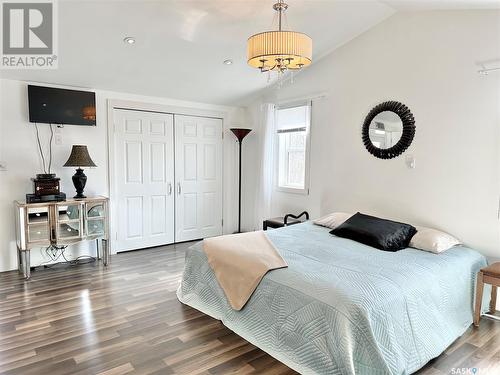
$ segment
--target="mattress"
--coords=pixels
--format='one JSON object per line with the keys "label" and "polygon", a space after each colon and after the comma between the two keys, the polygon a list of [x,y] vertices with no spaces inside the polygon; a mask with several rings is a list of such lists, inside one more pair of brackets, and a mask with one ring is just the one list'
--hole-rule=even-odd
{"label": "mattress", "polygon": [[475,250],[461,246],[453,248],[439,255],[409,248],[396,252],[386,252],[349,240],[329,235],[328,229],[308,222],[266,232],[271,241],[288,264],[288,268],[273,270],[265,276],[244,308],[238,312],[231,308],[209,265],[200,242],[187,250],[185,269],[177,294],[180,301],[211,316],[248,341],[302,374],[407,374],[414,372],[441,353],[472,324],[475,275],[486,263],[485,258]]}

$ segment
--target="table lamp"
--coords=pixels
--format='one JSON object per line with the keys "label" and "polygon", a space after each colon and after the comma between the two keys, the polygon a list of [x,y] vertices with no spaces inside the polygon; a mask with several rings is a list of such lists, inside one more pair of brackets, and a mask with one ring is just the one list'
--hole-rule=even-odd
{"label": "table lamp", "polygon": [[96,167],[88,152],[87,146],[83,145],[73,145],[71,153],[68,159],[64,165],[64,167],[76,167],[76,173],[72,176],[72,180],[77,193],[73,198],[78,199],[86,198],[87,197],[83,194],[85,185],[86,185],[87,177],[84,173],[82,167]]}

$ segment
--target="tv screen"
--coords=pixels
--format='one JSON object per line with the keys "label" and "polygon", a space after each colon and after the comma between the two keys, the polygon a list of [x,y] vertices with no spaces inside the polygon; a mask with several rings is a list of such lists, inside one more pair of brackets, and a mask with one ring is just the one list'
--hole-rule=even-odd
{"label": "tv screen", "polygon": [[40,123],[72,125],[96,126],[95,93],[91,92],[63,89],[47,87],[28,85],[29,115],[29,121],[33,123]]}

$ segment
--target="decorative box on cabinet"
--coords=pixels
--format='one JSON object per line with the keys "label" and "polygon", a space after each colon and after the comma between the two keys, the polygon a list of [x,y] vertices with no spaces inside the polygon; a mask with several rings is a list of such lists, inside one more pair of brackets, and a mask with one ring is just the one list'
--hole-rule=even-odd
{"label": "decorative box on cabinet", "polygon": [[61,202],[27,203],[16,201],[16,230],[19,271],[23,273],[26,279],[30,279],[30,249],[51,246],[65,246],[88,240],[101,241],[103,265],[107,265],[109,261],[109,250],[108,243],[109,221],[108,198],[102,197],[76,199],[71,199]]}

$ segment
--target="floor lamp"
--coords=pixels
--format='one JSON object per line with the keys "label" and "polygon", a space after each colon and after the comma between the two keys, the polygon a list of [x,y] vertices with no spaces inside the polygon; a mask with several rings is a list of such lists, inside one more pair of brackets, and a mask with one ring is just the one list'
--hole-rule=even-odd
{"label": "floor lamp", "polygon": [[241,190],[242,162],[242,142],[246,135],[251,132],[251,129],[237,128],[232,128],[230,129],[238,139],[239,147],[239,194],[238,217],[238,229],[237,233],[241,233]]}

